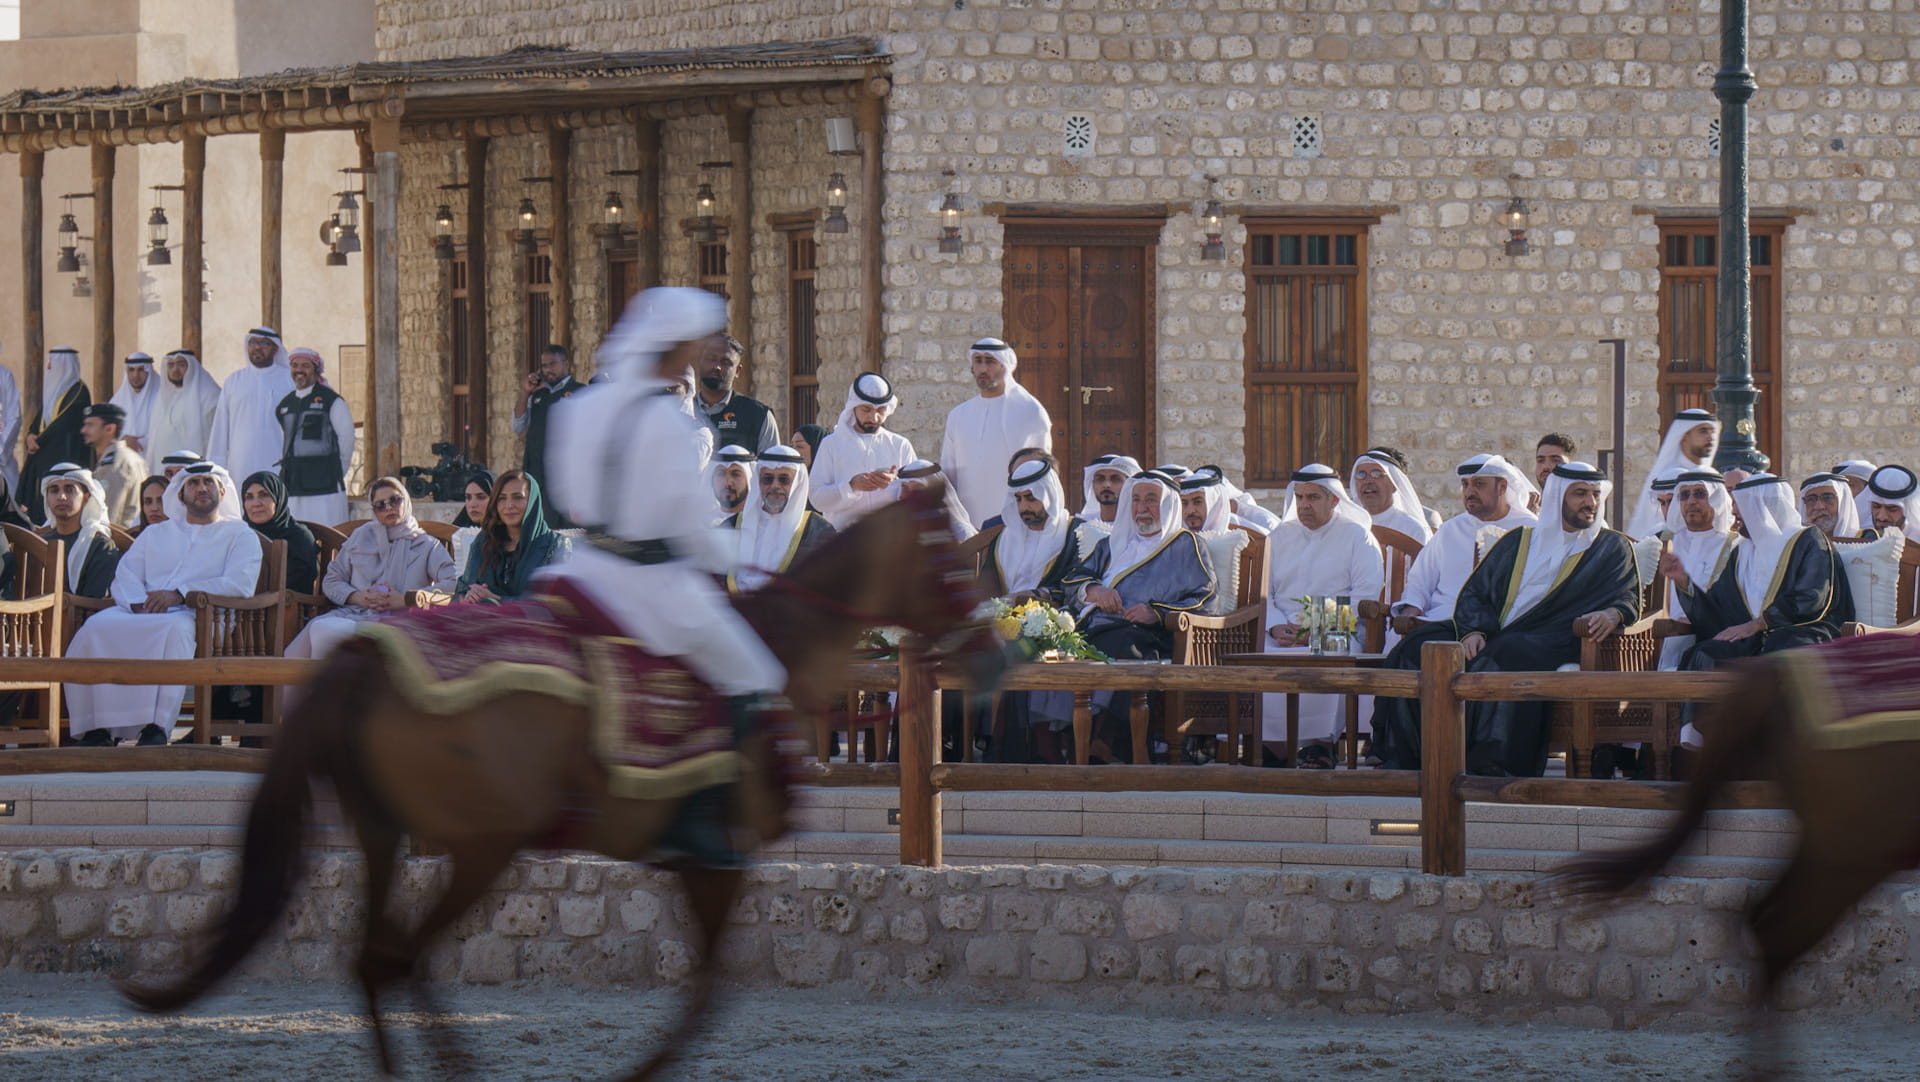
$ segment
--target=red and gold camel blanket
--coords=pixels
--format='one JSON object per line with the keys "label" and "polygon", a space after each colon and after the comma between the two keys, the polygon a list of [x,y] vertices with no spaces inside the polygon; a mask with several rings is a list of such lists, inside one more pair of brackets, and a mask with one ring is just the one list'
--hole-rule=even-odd
{"label": "red and gold camel blanket", "polygon": [[1802,736],[1812,748],[1842,749],[1920,740],[1920,636],[1879,634],[1838,639],[1809,648],[1788,651],[1778,654],[1785,674],[1786,689]]}
{"label": "red and gold camel blanket", "polygon": [[457,605],[412,611],[361,625],[360,632],[379,646],[401,692],[416,709],[435,714],[457,714],[500,696],[520,692],[540,694],[588,708],[592,721],[597,755],[610,772],[610,788],[617,797],[665,800],[738,779],[742,767],[723,700],[679,662],[647,653],[637,641],[622,637],[585,595],[559,579],[550,594],[536,600],[498,605]]}

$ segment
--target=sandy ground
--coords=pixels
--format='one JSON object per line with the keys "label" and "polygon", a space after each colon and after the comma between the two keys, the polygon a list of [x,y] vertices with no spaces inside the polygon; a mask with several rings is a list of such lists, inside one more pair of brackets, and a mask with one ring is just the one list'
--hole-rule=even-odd
{"label": "sandy ground", "polygon": [[[1622,1082],[1626,1080],[1723,1080],[1739,1078],[1747,1046],[1742,1036],[1658,1031],[1611,1032],[1543,1025],[1501,1026],[1435,1016],[1352,1018],[1308,1014],[1271,1018],[960,1002],[949,999],[874,1000],[842,992],[758,990],[730,992],[716,1026],[674,1078],[722,1080],[896,1080],[902,1082],[1180,1078],[1196,1082],[1498,1079],[1502,1082]],[[10,1082],[217,1082],[229,1079],[358,1079],[378,1074],[356,998],[344,984],[241,983],[180,1018],[135,1016],[100,978],[12,974],[0,981],[0,1078]],[[632,1066],[669,1016],[671,994],[518,985],[446,988],[443,1001],[485,1079],[586,1080],[615,1076]],[[1913,1029],[1828,1021],[1796,1029],[1789,1077],[1826,1082],[1879,1082],[1914,1078]],[[422,1016],[402,1010],[396,1017],[398,1046],[410,1078],[439,1077],[423,1041]]]}

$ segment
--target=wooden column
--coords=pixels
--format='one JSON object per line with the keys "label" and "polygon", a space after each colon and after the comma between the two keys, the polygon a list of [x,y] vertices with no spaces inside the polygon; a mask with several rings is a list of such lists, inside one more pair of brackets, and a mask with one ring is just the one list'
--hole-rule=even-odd
{"label": "wooden column", "polygon": [[204,223],[206,140],[204,135],[187,136],[183,143],[183,237],[181,278],[182,298],[181,347],[199,354],[203,347],[204,245]]}
{"label": "wooden column", "polygon": [[[45,350],[43,278],[44,270],[44,208],[42,190],[44,155],[41,151],[25,151],[20,156],[20,173],[22,181],[21,224],[22,287],[21,402],[24,411],[33,411],[40,402],[43,383]],[[11,453],[13,448],[4,448],[0,453]]]}
{"label": "wooden column", "polygon": [[261,178],[260,272],[261,276],[261,324],[282,331],[282,298],[283,294],[282,239],[285,131],[281,129],[265,129],[260,134]]}
{"label": "wooden column", "polygon": [[732,166],[730,170],[731,190],[729,213],[730,222],[728,248],[729,331],[742,344],[744,361],[736,386],[749,394],[754,388],[752,314],[752,245],[755,223],[752,179],[751,132],[754,110],[736,103],[728,108],[726,119]]}
{"label": "wooden column", "polygon": [[551,274],[550,342],[571,349],[572,285],[573,272],[570,185],[570,166],[572,131],[558,128],[549,133],[548,149],[552,202],[549,250]]}
{"label": "wooden column", "polygon": [[400,157],[401,127],[398,117],[376,119],[369,124],[375,171],[369,177],[368,217],[372,225],[371,242],[365,249],[374,271],[373,329],[371,357],[375,398],[367,412],[377,422],[377,455],[370,455],[367,461],[377,465],[377,476],[396,475],[400,465],[402,433],[399,354],[400,350],[398,218],[402,178]]}
{"label": "wooden column", "polygon": [[1421,767],[1420,774],[1422,869],[1426,874],[1457,877],[1466,875],[1465,803],[1454,789],[1455,779],[1465,773],[1466,732],[1465,704],[1454,694],[1453,679],[1464,671],[1467,658],[1459,642],[1429,642],[1421,648]]}
{"label": "wooden column", "polygon": [[637,153],[636,200],[636,276],[638,288],[644,290],[661,285],[662,239],[660,207],[660,166],[662,155],[662,125],[658,119],[642,116],[636,123],[635,133]]}
{"label": "wooden column", "polygon": [[[488,242],[486,226],[488,138],[469,138],[466,145],[467,185],[466,251],[468,283],[467,339],[469,354],[469,415],[472,419],[471,457],[478,462],[488,462],[490,428],[488,322]],[[450,433],[456,441],[461,434]]]}
{"label": "wooden column", "polygon": [[[360,407],[356,414],[361,428],[356,437],[361,465],[361,491],[382,473],[377,470],[382,431],[375,406],[379,399],[377,367],[367,363],[363,385],[357,390]],[[363,294],[363,342],[368,344],[367,358],[377,334],[376,307],[376,264],[372,257],[371,240],[363,240],[363,253],[360,263]],[[364,129],[355,132],[363,185],[369,194],[363,199],[363,213],[367,222],[372,222],[372,188],[364,181],[373,175],[374,161],[371,135]]]}
{"label": "wooden column", "polygon": [[942,801],[940,792],[932,787],[931,770],[939,760],[940,704],[933,677],[933,666],[925,659],[921,643],[912,640],[902,648],[899,663],[900,681],[897,701],[899,705],[900,801],[900,862],[907,865],[938,866],[943,863]]}
{"label": "wooden column", "polygon": [[885,80],[875,80],[869,86],[869,92],[855,102],[856,127],[861,139],[861,269],[860,302],[863,320],[862,333],[862,356],[857,371],[882,372],[884,367],[882,307],[884,242],[883,225],[884,194],[882,153],[884,98],[872,90]]}
{"label": "wooden column", "polygon": [[92,166],[94,219],[93,232],[94,346],[92,391],[93,401],[100,402],[110,398],[116,388],[113,378],[116,366],[115,317],[114,206],[115,147],[95,144],[92,148]]}

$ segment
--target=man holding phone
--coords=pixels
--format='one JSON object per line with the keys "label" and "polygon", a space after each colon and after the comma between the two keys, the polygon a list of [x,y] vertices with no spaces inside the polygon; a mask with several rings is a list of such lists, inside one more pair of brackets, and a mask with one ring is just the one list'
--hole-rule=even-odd
{"label": "man holding phone", "polygon": [[[568,354],[564,346],[549,344],[541,351],[539,367],[525,376],[523,382],[523,398],[516,403],[512,423],[512,432],[526,436],[522,467],[546,488],[549,474],[546,466],[547,428],[548,413],[553,404],[583,389],[585,385],[573,378]],[[548,524],[557,527],[566,525],[553,503],[547,503]]]}

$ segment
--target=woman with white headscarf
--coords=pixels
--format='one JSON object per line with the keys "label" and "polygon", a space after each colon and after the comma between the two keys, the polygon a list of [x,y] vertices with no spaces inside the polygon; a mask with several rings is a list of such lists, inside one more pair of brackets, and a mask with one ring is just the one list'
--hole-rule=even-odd
{"label": "woman with white headscarf", "polygon": [[861,373],[849,385],[845,404],[832,431],[814,450],[811,477],[813,506],[826,516],[836,530],[846,528],[863,517],[893,501],[886,489],[917,456],[908,438],[884,426],[900,405],[891,384],[877,373]]}
{"label": "woman with white headscarf", "polygon": [[149,423],[150,460],[183,450],[204,457],[214,415],[220,399],[220,385],[205,369],[193,351],[182,349],[166,354],[158,380],[158,394]]}
{"label": "woman with white headscarf", "polygon": [[374,518],[356,529],[330,563],[320,590],[337,607],[312,619],[285,651],[287,657],[323,657],[353,633],[359,623],[403,610],[407,592],[425,590],[445,592],[460,572],[445,546],[424,531],[413,514],[410,497],[402,481],[385,476],[375,481],[367,493]]}
{"label": "woman with white headscarf", "polygon": [[978,394],[950,410],[946,419],[939,460],[942,469],[972,521],[983,522],[1000,509],[1008,460],[1018,451],[1029,446],[1052,451],[1052,423],[1044,406],[1016,380],[1018,360],[1014,350],[1005,341],[990,337],[978,340],[968,350],[971,372]]}
{"label": "woman with white headscarf", "polygon": [[30,520],[37,522],[45,519],[39,481],[58,463],[91,463],[92,451],[81,432],[81,426],[91,402],[90,392],[80,378],[77,350],[62,346],[49,351],[46,362],[40,407],[25,437],[26,457],[14,496]]}

